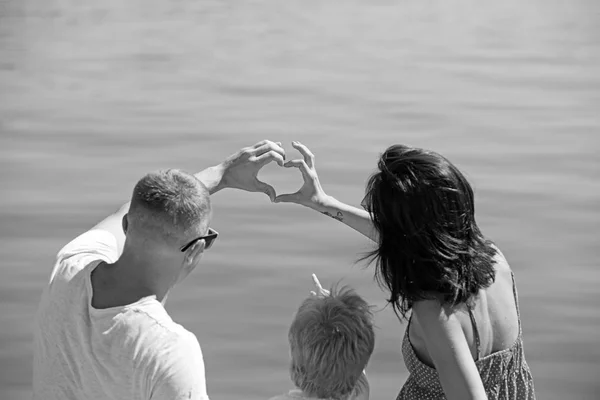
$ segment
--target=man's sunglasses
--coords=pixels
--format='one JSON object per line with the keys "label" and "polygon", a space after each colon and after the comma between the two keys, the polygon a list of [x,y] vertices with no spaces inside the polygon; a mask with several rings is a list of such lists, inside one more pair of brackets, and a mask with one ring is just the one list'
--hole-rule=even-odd
{"label": "man's sunglasses", "polygon": [[187,250],[196,243],[201,240],[205,240],[205,245],[204,249],[206,250],[210,248],[218,236],[218,232],[214,230],[210,227],[208,233],[206,236],[202,236],[194,239],[182,247],[181,246],[180,252],[184,252]]}

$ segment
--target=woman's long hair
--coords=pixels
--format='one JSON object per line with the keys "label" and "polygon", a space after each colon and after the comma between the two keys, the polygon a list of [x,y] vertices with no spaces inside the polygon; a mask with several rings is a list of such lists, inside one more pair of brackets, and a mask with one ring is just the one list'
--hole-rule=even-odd
{"label": "woman's long hair", "polygon": [[390,146],[382,155],[378,163],[378,171],[372,175],[367,184],[364,206],[370,214],[379,236],[378,247],[364,258],[377,262],[376,277],[379,284],[390,291],[389,304],[405,318],[415,301],[442,297],[444,302],[453,305],[465,303],[482,288],[487,288],[495,279],[493,256],[497,253],[491,241],[485,239],[475,222],[473,190],[463,174],[449,161],[438,153],[401,145]]}

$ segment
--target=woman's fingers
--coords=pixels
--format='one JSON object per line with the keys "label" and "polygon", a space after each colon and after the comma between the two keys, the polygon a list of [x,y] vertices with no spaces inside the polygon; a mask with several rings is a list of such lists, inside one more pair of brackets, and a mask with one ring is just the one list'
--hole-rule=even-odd
{"label": "woman's fingers", "polygon": [[292,141],[292,146],[300,152],[304,158],[304,160],[309,168],[314,168],[315,162],[315,157],[313,153],[304,145],[299,142],[296,141]]}
{"label": "woman's fingers", "polygon": [[309,180],[311,177],[311,172],[307,164],[304,160],[298,159],[294,160],[291,160],[287,162],[283,165],[284,167],[289,168],[294,167],[300,169],[301,172],[305,180]]}

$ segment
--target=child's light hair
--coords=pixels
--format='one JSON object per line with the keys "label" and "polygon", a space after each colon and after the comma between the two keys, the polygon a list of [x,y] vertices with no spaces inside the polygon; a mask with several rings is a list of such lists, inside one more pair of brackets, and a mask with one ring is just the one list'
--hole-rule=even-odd
{"label": "child's light hair", "polygon": [[329,296],[321,297],[313,296],[306,299],[301,305],[291,325],[288,336],[292,357],[290,371],[291,377],[296,386],[310,396],[329,399],[346,399],[356,387],[374,349],[374,334],[371,309],[368,304],[352,288],[344,287],[339,290],[332,288]]}

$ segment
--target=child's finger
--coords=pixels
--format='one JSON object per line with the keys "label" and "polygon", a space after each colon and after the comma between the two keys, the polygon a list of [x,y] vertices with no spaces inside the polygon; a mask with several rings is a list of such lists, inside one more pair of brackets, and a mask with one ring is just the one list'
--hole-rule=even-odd
{"label": "child's finger", "polygon": [[318,290],[323,290],[323,289],[316,275],[313,272],[312,276],[314,284],[320,289]]}

